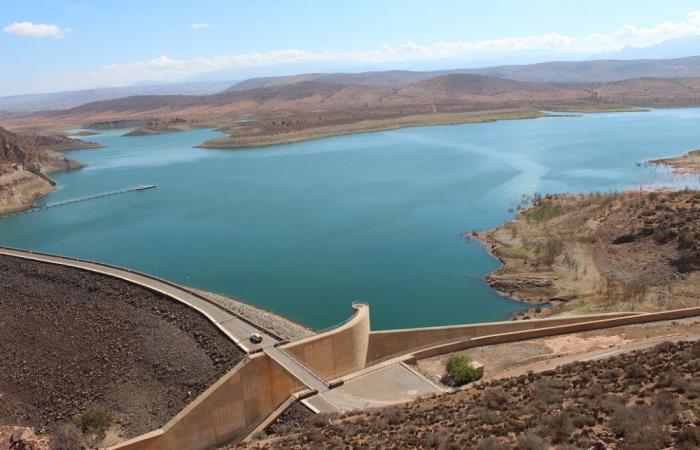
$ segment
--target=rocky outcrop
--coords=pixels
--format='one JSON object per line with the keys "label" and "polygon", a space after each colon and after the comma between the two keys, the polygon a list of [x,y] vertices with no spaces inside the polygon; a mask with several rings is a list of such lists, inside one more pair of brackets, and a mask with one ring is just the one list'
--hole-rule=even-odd
{"label": "rocky outcrop", "polygon": [[79,140],[57,135],[43,136],[14,133],[0,127],[0,214],[16,211],[30,206],[35,199],[52,192],[54,183],[46,174],[53,171],[78,169],[82,167],[80,163],[67,159],[57,151],[73,148],[97,148],[99,144]]}

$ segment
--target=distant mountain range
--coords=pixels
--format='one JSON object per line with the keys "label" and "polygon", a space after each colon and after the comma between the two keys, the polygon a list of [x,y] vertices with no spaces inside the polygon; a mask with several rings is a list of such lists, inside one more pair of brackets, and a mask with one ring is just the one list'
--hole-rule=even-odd
{"label": "distant mountain range", "polygon": [[691,37],[667,40],[655,45],[646,47],[626,47],[619,51],[598,55],[594,59],[676,59],[691,56],[700,55],[700,36],[691,36]]}
{"label": "distant mountain range", "polygon": [[[66,110],[14,116],[0,117],[3,126],[21,130],[62,130],[81,127],[100,128],[139,127],[132,135],[162,133],[195,128],[214,127],[230,132],[231,136],[204,144],[210,147],[234,148],[282,143],[368,130],[390,129],[405,126],[487,120],[497,117],[517,118],[538,116],[542,110],[580,111],[603,111],[628,110],[635,107],[661,107],[700,106],[700,77],[670,78],[642,77],[604,82],[531,82],[467,73],[436,73],[391,71],[375,73],[316,75],[250,80],[219,93],[207,95],[143,95],[88,103]],[[575,63],[549,63],[530,66],[530,76],[550,76],[554,73],[559,81],[580,70]],[[594,70],[604,68],[607,77],[619,78],[621,73],[651,73],[650,65],[641,64],[646,72],[639,72],[637,65],[612,65],[598,61],[589,63],[592,79],[602,79]],[[678,61],[653,67],[657,74],[679,66]],[[673,74],[691,73],[688,64]]]}
{"label": "distant mountain range", "polygon": [[230,92],[257,88],[274,87],[306,81],[315,81],[333,84],[352,84],[376,86],[401,86],[436,77],[451,74],[473,74],[519,81],[554,83],[585,83],[618,81],[636,78],[686,78],[700,76],[700,56],[666,60],[605,60],[562,62],[550,62],[526,65],[501,66],[475,69],[463,69],[420,72],[395,70],[391,71],[354,73],[308,74],[279,77],[267,77],[250,79],[238,83],[226,90]]}
{"label": "distant mountain range", "polygon": [[28,94],[0,97],[0,111],[15,113],[33,112],[45,110],[59,110],[72,108],[86,103],[142,95],[204,95],[218,92],[230,86],[233,81],[210,81],[206,82],[158,83],[138,83],[132,86],[124,87],[109,87],[84,90],[34,94]]}

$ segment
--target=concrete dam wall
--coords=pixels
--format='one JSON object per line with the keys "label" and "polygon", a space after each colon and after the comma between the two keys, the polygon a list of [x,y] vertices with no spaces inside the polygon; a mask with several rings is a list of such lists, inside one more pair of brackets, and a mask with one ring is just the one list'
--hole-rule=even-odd
{"label": "concrete dam wall", "polygon": [[140,450],[207,449],[240,440],[295,392],[303,388],[302,384],[286,372],[266,354],[258,353],[240,363],[190,404],[162,428],[112,447],[113,450]]}
{"label": "concrete dam wall", "polygon": [[323,378],[328,381],[333,380],[351,372],[364,368],[366,362],[369,342],[370,330],[369,307],[363,304],[357,303],[353,305],[353,315],[349,321],[339,327],[327,332],[285,345],[282,348]]}

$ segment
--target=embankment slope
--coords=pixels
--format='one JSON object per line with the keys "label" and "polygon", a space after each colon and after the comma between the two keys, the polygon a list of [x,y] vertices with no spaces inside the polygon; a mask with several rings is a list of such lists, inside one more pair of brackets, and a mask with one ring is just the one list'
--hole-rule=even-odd
{"label": "embankment slope", "polygon": [[243,356],[241,351],[205,318],[186,306],[137,286],[111,278],[70,268],[2,256],[0,260],[0,385],[0,424],[30,426],[51,431],[91,404],[99,404],[106,408],[123,437],[132,437],[161,426],[237,363]]}

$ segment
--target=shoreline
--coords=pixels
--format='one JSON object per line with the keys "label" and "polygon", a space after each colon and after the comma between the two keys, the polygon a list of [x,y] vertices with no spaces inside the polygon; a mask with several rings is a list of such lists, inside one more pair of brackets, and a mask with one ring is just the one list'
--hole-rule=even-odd
{"label": "shoreline", "polygon": [[235,128],[225,129],[220,127],[216,130],[226,133],[234,133],[227,136],[212,139],[194,147],[207,149],[236,150],[251,148],[257,149],[281,145],[304,142],[332,137],[394,130],[406,128],[429,126],[446,126],[496,122],[506,120],[527,120],[550,117],[571,117],[566,113],[577,114],[596,114],[630,112],[647,112],[651,109],[640,107],[628,107],[610,106],[612,107],[570,108],[549,108],[535,109],[523,108],[442,113],[411,115],[388,118],[368,119],[341,124],[316,127],[273,134],[244,134],[236,135]]}
{"label": "shoreline", "polygon": [[70,150],[90,149],[101,148],[102,145],[92,142],[61,136],[50,136],[30,135],[21,138],[33,140],[32,145],[36,146],[40,154],[38,161],[24,164],[13,162],[6,163],[0,166],[0,219],[7,215],[25,211],[31,208],[35,201],[55,191],[55,183],[48,175],[52,173],[82,169],[86,166],[78,161],[70,160],[64,156],[62,152]]}
{"label": "shoreline", "polygon": [[[693,252],[694,244],[685,244],[686,228],[668,230],[669,223],[678,220],[694,222],[692,218],[682,216],[696,213],[694,205],[700,197],[696,190],[677,190],[628,191],[612,194],[555,194],[535,199],[533,204],[519,211],[516,217],[492,229],[464,233],[462,237],[478,241],[501,266],[482,278],[496,294],[532,307],[518,316],[536,317],[564,314],[568,312],[594,312],[629,310],[668,310],[668,303],[688,304],[700,289],[699,278]],[[655,160],[649,163],[669,165],[679,174],[700,174],[700,150],[682,156]],[[678,211],[675,216],[661,214],[666,211]]]}
{"label": "shoreline", "polygon": [[[542,118],[549,115],[538,110],[524,109],[495,111],[480,111],[461,113],[446,113],[414,115],[388,119],[371,119],[348,123],[310,128],[281,133],[256,135],[234,134],[210,140],[196,146],[198,148],[211,149],[232,150],[252,148],[263,148],[281,145],[304,142],[325,138],[394,130],[413,127],[461,125],[475,123],[487,123],[505,120],[522,120]],[[230,132],[219,127],[218,131]]]}

